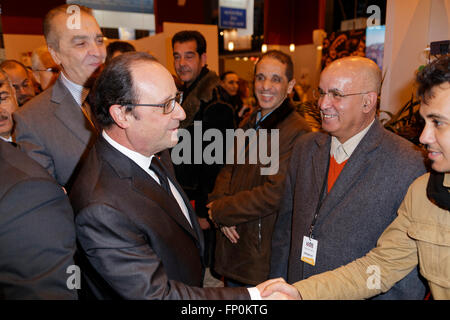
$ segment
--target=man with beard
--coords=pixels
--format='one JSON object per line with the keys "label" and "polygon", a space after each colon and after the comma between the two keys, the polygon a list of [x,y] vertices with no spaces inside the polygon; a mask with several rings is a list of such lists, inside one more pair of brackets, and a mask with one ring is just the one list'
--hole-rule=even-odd
{"label": "man with beard", "polygon": [[49,11],[44,20],[44,33],[48,48],[54,60],[60,67],[62,71],[52,88],[41,94],[28,104],[15,115],[16,127],[16,140],[22,150],[39,163],[55,178],[60,185],[69,188],[71,183],[71,179],[78,164],[92,144],[97,132],[90,115],[90,109],[85,100],[89,92],[89,81],[94,72],[101,66],[105,58],[106,52],[101,31],[90,9],[79,5],[80,10],[72,14],[79,14],[80,26],[72,26],[68,21],[73,18],[69,5],[62,5]]}

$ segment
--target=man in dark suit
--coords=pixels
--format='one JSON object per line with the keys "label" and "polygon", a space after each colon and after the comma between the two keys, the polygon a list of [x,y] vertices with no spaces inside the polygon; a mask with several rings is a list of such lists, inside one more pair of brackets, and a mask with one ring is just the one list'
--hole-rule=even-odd
{"label": "man in dark suit", "polygon": [[126,53],[111,60],[98,79],[94,89],[93,108],[96,119],[103,128],[102,135],[91,150],[75,182],[70,196],[76,216],[76,230],[81,251],[81,257],[85,259],[82,269],[89,287],[96,298],[103,299],[117,298],[128,299],[249,299],[253,293],[259,294],[258,288],[201,288],[204,273],[203,256],[204,240],[197,219],[188,199],[175,179],[167,148],[173,147],[178,141],[177,131],[180,121],[185,118],[185,113],[179,104],[181,100],[171,74],[161,65],[146,53]]}
{"label": "man in dark suit", "polygon": [[[374,62],[366,58],[349,57],[337,60],[325,68],[321,75],[318,92],[319,104],[322,117],[322,128],[330,134],[312,133],[300,138],[293,151],[286,186],[273,237],[270,277],[284,277],[290,283],[336,268],[364,255],[376,246],[377,240],[386,227],[392,222],[411,182],[425,171],[422,155],[406,140],[384,129],[376,117],[377,97],[380,88],[381,72]],[[422,299],[425,294],[425,288],[415,268],[411,273],[386,293],[376,298],[380,299]]]}
{"label": "man in dark suit", "polygon": [[6,142],[0,140],[0,294],[0,299],[77,299],[77,291],[69,288],[67,284],[71,273],[67,273],[69,266],[74,265],[73,258],[75,250],[75,230],[73,222],[73,213],[68,199],[62,189],[48,174],[42,167],[19,150]]}
{"label": "man in dark suit", "polygon": [[69,5],[63,5],[49,11],[44,20],[44,33],[49,51],[57,64],[61,66],[62,72],[54,85],[27,103],[14,116],[16,123],[16,140],[22,150],[39,163],[56,179],[59,184],[69,189],[72,181],[73,174],[78,164],[87,152],[95,139],[96,131],[90,118],[90,111],[85,101],[89,91],[88,87],[90,78],[103,62],[106,54],[102,33],[89,8],[79,6],[79,16],[80,26],[72,25],[68,22],[77,20],[68,9]]}

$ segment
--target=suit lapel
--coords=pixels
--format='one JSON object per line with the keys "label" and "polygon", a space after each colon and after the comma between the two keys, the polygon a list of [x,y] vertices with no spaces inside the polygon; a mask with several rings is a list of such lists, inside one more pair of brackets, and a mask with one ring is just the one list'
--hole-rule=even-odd
{"label": "suit lapel", "polygon": [[[130,159],[114,148],[101,137],[100,136],[98,143],[98,147],[106,161],[111,165],[119,176],[119,177],[131,179],[131,182],[133,190],[148,198],[159,205],[164,212],[168,215],[178,224],[190,234],[198,243],[203,244],[196,232],[190,225],[178,204],[174,198],[167,194],[167,192],[151,177],[135,163]],[[190,215],[193,226],[197,225],[195,220],[194,222],[190,212]],[[189,207],[189,203],[187,203],[188,211],[190,211]],[[185,198],[184,194],[181,192],[183,199]]]}
{"label": "suit lapel", "polygon": [[324,218],[330,214],[333,210],[349,192],[353,187],[356,184],[367,176],[363,173],[370,168],[372,159],[371,153],[380,145],[382,139],[383,129],[376,119],[375,122],[364,137],[360,142],[347,162],[332,188],[330,192],[324,200],[324,201],[319,214],[320,219]]}
{"label": "suit lapel", "polygon": [[73,97],[66,87],[63,84],[60,78],[58,78],[54,85],[52,93],[52,97],[51,101],[57,105],[54,112],[56,118],[58,118],[72,133],[75,136],[84,144],[88,144],[95,130],[90,122],[83,113],[80,106],[75,101]]}

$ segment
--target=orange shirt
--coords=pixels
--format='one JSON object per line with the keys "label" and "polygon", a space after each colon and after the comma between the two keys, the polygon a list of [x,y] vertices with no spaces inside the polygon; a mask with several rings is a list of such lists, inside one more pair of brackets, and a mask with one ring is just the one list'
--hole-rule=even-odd
{"label": "orange shirt", "polygon": [[348,160],[346,160],[340,164],[337,163],[333,156],[330,156],[330,161],[328,173],[327,188],[327,193],[329,193],[338,177],[345,165],[347,161]]}

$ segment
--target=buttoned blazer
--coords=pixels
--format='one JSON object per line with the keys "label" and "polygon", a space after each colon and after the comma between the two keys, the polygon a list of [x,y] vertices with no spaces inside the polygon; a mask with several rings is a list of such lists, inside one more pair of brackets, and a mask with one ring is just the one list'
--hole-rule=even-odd
{"label": "buttoned blazer", "polygon": [[7,299],[77,299],[77,290],[67,286],[68,279],[72,274],[66,272],[69,266],[74,265],[73,257],[76,249],[75,232],[72,209],[69,200],[61,188],[38,163],[29,158],[22,152],[8,143],[0,140],[0,300]]}
{"label": "buttoned blazer", "polygon": [[[272,249],[270,277],[283,276],[291,283],[341,266],[363,256],[376,246],[377,240],[383,231],[394,219],[408,187],[414,179],[425,172],[422,154],[408,141],[388,131],[376,120],[350,157],[329,193],[325,195],[319,208],[319,197],[326,178],[330,153],[331,137],[323,133],[312,133],[300,138],[293,152],[286,182],[286,187],[272,240]],[[388,292],[377,298],[386,299],[420,299],[424,297],[425,288],[415,269]],[[319,241],[315,266],[302,262],[301,257],[303,237],[310,235],[310,228],[317,209],[318,214],[313,233],[313,238]]]}
{"label": "buttoned blazer", "polygon": [[64,85],[60,76],[54,85],[28,102],[13,115],[16,124],[15,131],[16,141],[21,149],[30,157],[43,166],[56,180],[61,185],[69,188],[80,161],[84,158],[95,140],[96,130],[85,116],[69,91]]}
{"label": "buttoned blazer", "polygon": [[241,288],[217,288],[201,289],[204,273],[202,252],[204,248],[203,236],[194,212],[181,188],[175,180],[168,152],[164,152],[161,158],[170,171],[169,177],[179,191],[187,205],[192,228],[176,201],[151,177],[130,159],[118,151],[100,137],[85,162],[80,173],[75,182],[70,196],[76,216],[76,230],[82,256],[86,258],[87,266],[84,273],[95,297],[101,299],[123,298],[128,299],[228,299],[250,298],[246,290]]}

